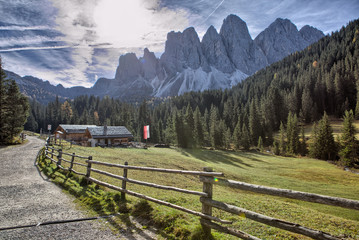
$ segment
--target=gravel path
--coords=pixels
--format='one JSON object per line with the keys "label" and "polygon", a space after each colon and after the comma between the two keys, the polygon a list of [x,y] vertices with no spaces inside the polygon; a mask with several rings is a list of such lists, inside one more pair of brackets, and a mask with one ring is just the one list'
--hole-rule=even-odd
{"label": "gravel path", "polygon": [[[42,222],[61,220],[66,220],[89,217],[82,212],[77,210],[73,202],[74,199],[62,192],[60,188],[48,180],[39,172],[34,164],[36,155],[45,142],[35,137],[28,136],[29,142],[23,145],[14,147],[0,148],[0,228],[11,227],[22,225],[36,224]],[[105,225],[104,220],[87,221],[59,224],[0,231],[0,239],[107,239],[153,239],[153,237],[143,232],[137,232],[134,234],[129,234],[128,229],[123,231],[123,235],[117,236]]]}

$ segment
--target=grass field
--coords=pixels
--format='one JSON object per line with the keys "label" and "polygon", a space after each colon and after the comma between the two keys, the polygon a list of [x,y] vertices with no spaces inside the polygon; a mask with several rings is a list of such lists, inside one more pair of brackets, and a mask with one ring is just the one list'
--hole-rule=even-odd
{"label": "grass field", "polygon": [[[333,134],[336,141],[337,139],[337,137],[341,135],[343,126],[343,119],[336,118],[332,116],[330,117],[329,118],[330,124],[333,130]],[[310,137],[312,133],[313,128],[313,124],[309,124],[304,127],[305,132],[305,136],[307,137]],[[359,139],[359,120],[355,120],[354,123],[354,125],[357,131],[356,137]]]}
{"label": "grass field", "polygon": [[[84,156],[92,155],[94,160],[122,164],[126,161],[131,165],[176,169],[201,170],[205,167],[213,167],[214,171],[224,172],[226,178],[250,183],[347,198],[359,200],[359,175],[344,171],[336,166],[327,162],[308,158],[295,158],[281,157],[255,152],[237,152],[210,150],[188,150],[175,148],[167,149],[156,148],[142,149],[85,148],[74,145],[71,149],[64,148],[64,151]],[[214,199],[225,202],[273,217],[297,223],[305,226],[323,231],[348,239],[359,239],[359,211],[352,210],[282,198],[251,193],[214,185]],[[146,213],[152,220],[149,222],[159,222],[163,224],[160,238],[168,239],[189,238],[193,233],[198,232],[199,224],[199,218],[162,206],[150,203],[150,211]],[[234,221],[234,227],[263,239],[309,239],[300,235],[294,234],[271,227],[237,216],[214,210],[214,215],[226,219]],[[177,175],[129,170],[128,174],[129,178],[188,189],[202,191],[202,185],[198,177]],[[199,197],[145,187],[127,183],[127,189],[198,211],[202,211]],[[122,182],[92,173],[92,176],[100,180],[119,186]],[[141,204],[139,199],[128,196],[128,208]],[[215,239],[237,239],[235,238],[212,230]],[[122,170],[99,166],[93,166],[122,176]],[[77,167],[79,171],[85,172],[85,168]]]}

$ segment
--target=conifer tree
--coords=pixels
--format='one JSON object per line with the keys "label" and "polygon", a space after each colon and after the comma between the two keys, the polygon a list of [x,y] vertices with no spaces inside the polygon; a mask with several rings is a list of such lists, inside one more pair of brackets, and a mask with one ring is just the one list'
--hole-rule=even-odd
{"label": "conifer tree", "polygon": [[185,126],[184,124],[185,130],[185,137],[187,144],[186,142],[187,147],[192,148],[195,146],[194,134],[195,126],[193,111],[190,105],[191,104],[188,104],[186,109],[185,120]]}
{"label": "conifer tree", "polygon": [[8,134],[10,138],[10,142],[16,135],[20,134],[23,129],[23,127],[27,120],[29,107],[28,100],[25,96],[21,94],[17,85],[15,81],[11,79],[7,92],[7,100],[6,102],[8,110],[7,119],[8,130]]}
{"label": "conifer tree", "polygon": [[227,150],[228,149],[230,148],[231,138],[231,132],[229,127],[228,127],[225,132],[224,135],[224,146]]}
{"label": "conifer tree", "polygon": [[301,112],[302,116],[301,116],[305,123],[309,123],[311,121],[313,110],[313,101],[310,92],[311,91],[307,88],[304,89],[302,96],[302,107]]}
{"label": "conifer tree", "polygon": [[279,155],[280,153],[279,143],[278,143],[276,139],[273,143],[273,152],[275,155]]}
{"label": "conifer tree", "polygon": [[285,130],[283,122],[281,122],[280,125],[280,130],[279,134],[280,134],[279,144],[280,154],[284,155],[286,152],[286,144],[285,140],[286,136]]}
{"label": "conifer tree", "polygon": [[241,132],[242,134],[241,127],[241,122],[239,117],[238,120],[238,121],[235,127],[233,135],[233,141],[235,148],[235,149],[239,149],[241,145]]}
{"label": "conifer tree", "polygon": [[6,78],[5,72],[3,71],[2,66],[2,62],[0,57],[0,144],[5,144],[7,141],[6,130],[7,126],[7,122],[6,120],[8,112],[7,114],[7,112],[8,108],[6,107],[7,91],[8,81]]}
{"label": "conifer tree", "polygon": [[259,113],[256,106],[255,101],[253,100],[250,105],[249,120],[249,131],[251,139],[252,145],[256,146],[259,137],[261,133],[261,125],[260,120]]}
{"label": "conifer tree", "polygon": [[27,119],[28,115],[29,106],[27,98],[21,94],[17,85],[14,80],[7,80],[4,72],[2,68],[2,63],[0,57],[0,144],[7,144],[11,142],[15,136],[19,134],[23,129],[23,127]]}
{"label": "conifer tree", "polygon": [[335,159],[336,155],[336,145],[334,140],[332,127],[330,125],[329,119],[326,113],[325,112],[323,117],[319,122],[319,123],[314,125],[312,133],[312,136],[313,142],[310,147],[310,155],[315,158],[326,160],[331,160]]}
{"label": "conifer tree", "polygon": [[264,149],[263,145],[263,141],[261,136],[259,136],[258,141],[257,149],[258,148],[262,153]]}
{"label": "conifer tree", "polygon": [[307,153],[307,145],[305,137],[304,128],[302,125],[301,130],[301,138],[302,140],[300,144],[300,151],[302,156],[305,156]]}
{"label": "conifer tree", "polygon": [[357,160],[358,156],[357,157],[358,144],[355,136],[356,132],[356,130],[354,124],[353,125],[354,119],[354,115],[352,110],[348,111],[345,111],[343,126],[343,132],[340,138],[340,148],[339,155],[343,164],[350,167],[354,165],[354,164]]}
{"label": "conifer tree", "polygon": [[194,113],[194,125],[195,125],[194,129],[195,137],[195,141],[197,146],[203,146],[204,144],[204,128],[202,124],[201,115],[200,111],[198,106],[197,106]]}
{"label": "conifer tree", "polygon": [[250,146],[250,135],[248,129],[244,123],[242,127],[242,131],[241,135],[242,137],[240,143],[241,141],[241,145],[245,150],[249,150]]}
{"label": "conifer tree", "polygon": [[297,154],[299,149],[300,144],[299,139],[299,132],[297,116],[294,114],[290,113],[288,114],[287,127],[287,152],[291,154]]}

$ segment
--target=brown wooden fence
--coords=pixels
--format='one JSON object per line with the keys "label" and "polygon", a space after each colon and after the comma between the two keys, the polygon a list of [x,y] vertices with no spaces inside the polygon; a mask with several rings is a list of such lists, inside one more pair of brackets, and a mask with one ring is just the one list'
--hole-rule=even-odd
{"label": "brown wooden fence", "polygon": [[[232,222],[212,216],[212,208],[216,208],[239,216],[244,216],[248,219],[315,239],[334,240],[341,239],[327,233],[282,220],[273,218],[232,205],[218,201],[213,200],[213,185],[215,184],[257,193],[277,196],[330,205],[359,210],[359,201],[315,194],[250,184],[221,178],[225,174],[218,172],[213,172],[211,168],[204,168],[203,171],[195,171],[155,168],[149,167],[131,166],[126,162],[122,165],[96,161],[92,159],[92,156],[87,157],[66,153],[60,149],[46,144],[45,149],[45,156],[58,166],[61,169],[83,176],[90,182],[121,192],[121,199],[125,200],[127,194],[191,214],[200,217],[200,222],[205,234],[209,236],[212,229],[239,237],[243,239],[260,239],[244,232],[219,224],[231,224]],[[198,176],[203,185],[203,192],[177,188],[178,187],[160,185],[128,178],[127,176],[128,170],[159,172],[170,174],[176,174]],[[200,196],[200,200],[202,204],[202,211],[200,212],[189,209],[164,201],[135,192],[129,190],[125,187],[127,182],[143,186],[173,191]],[[122,187],[116,186],[106,182],[101,181],[91,176],[91,173],[96,173],[120,180],[122,180]],[[101,165],[113,168],[118,168],[123,169],[123,177],[109,172],[97,169],[96,167]],[[82,167],[83,172],[73,170],[74,165]],[[65,168],[63,162],[68,163],[69,167]],[[85,164],[75,160],[80,158]]]}

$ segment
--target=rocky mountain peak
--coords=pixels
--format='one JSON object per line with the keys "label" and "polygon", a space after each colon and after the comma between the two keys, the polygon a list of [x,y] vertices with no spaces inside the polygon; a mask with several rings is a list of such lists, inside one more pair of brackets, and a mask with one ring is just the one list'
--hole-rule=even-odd
{"label": "rocky mountain peak", "polygon": [[193,27],[191,27],[181,32],[170,32],[167,36],[167,40],[165,44],[165,51],[160,58],[160,62],[163,67],[168,75],[172,76],[186,68],[197,69],[200,67],[202,67],[208,71],[209,67],[201,48],[201,44],[197,33]]}
{"label": "rocky mountain peak", "polygon": [[298,31],[297,27],[288,19],[277,18],[268,28],[269,28],[273,31],[274,30],[276,34],[286,34],[297,33]]}
{"label": "rocky mountain peak", "polygon": [[140,60],[142,67],[143,73],[143,77],[148,80],[152,79],[155,77],[156,77],[158,69],[159,69],[159,61],[156,57],[154,53],[149,51],[148,48],[145,48],[143,58],[140,58]]}
{"label": "rocky mountain peak", "polygon": [[253,41],[249,33],[246,23],[242,19],[235,15],[229,15],[223,22],[220,32],[220,36],[221,36],[229,57],[233,63],[235,67],[244,73],[250,75],[254,73],[257,70],[266,66],[267,62],[266,58],[262,51]]}
{"label": "rocky mountain peak", "polygon": [[305,25],[299,31],[303,38],[310,44],[311,44],[317,41],[321,38],[325,36],[323,32],[311,26],[307,25]]}
{"label": "rocky mountain peak", "polygon": [[201,44],[202,48],[202,50],[207,60],[209,65],[213,66],[219,70],[225,73],[232,73],[235,69],[231,61],[228,56],[228,54],[221,37],[213,26],[210,26],[209,28],[203,37]]}
{"label": "rocky mountain peak", "polygon": [[252,39],[249,33],[246,22],[244,21],[239,17],[235,15],[231,14],[224,19],[220,32],[221,35],[224,36],[232,35],[244,40],[252,40]]}
{"label": "rocky mountain peak", "polygon": [[286,19],[277,18],[273,23],[256,37],[254,41],[263,51],[267,58],[269,64],[276,62],[282,59],[292,53],[303,49],[310,44],[307,40],[303,38],[302,34],[299,32],[297,28],[290,20]]}
{"label": "rocky mountain peak", "polygon": [[135,79],[139,76],[141,75],[141,63],[134,53],[128,53],[120,56],[119,60],[119,64],[116,71],[115,79],[119,81],[121,82],[119,83],[126,83]]}

